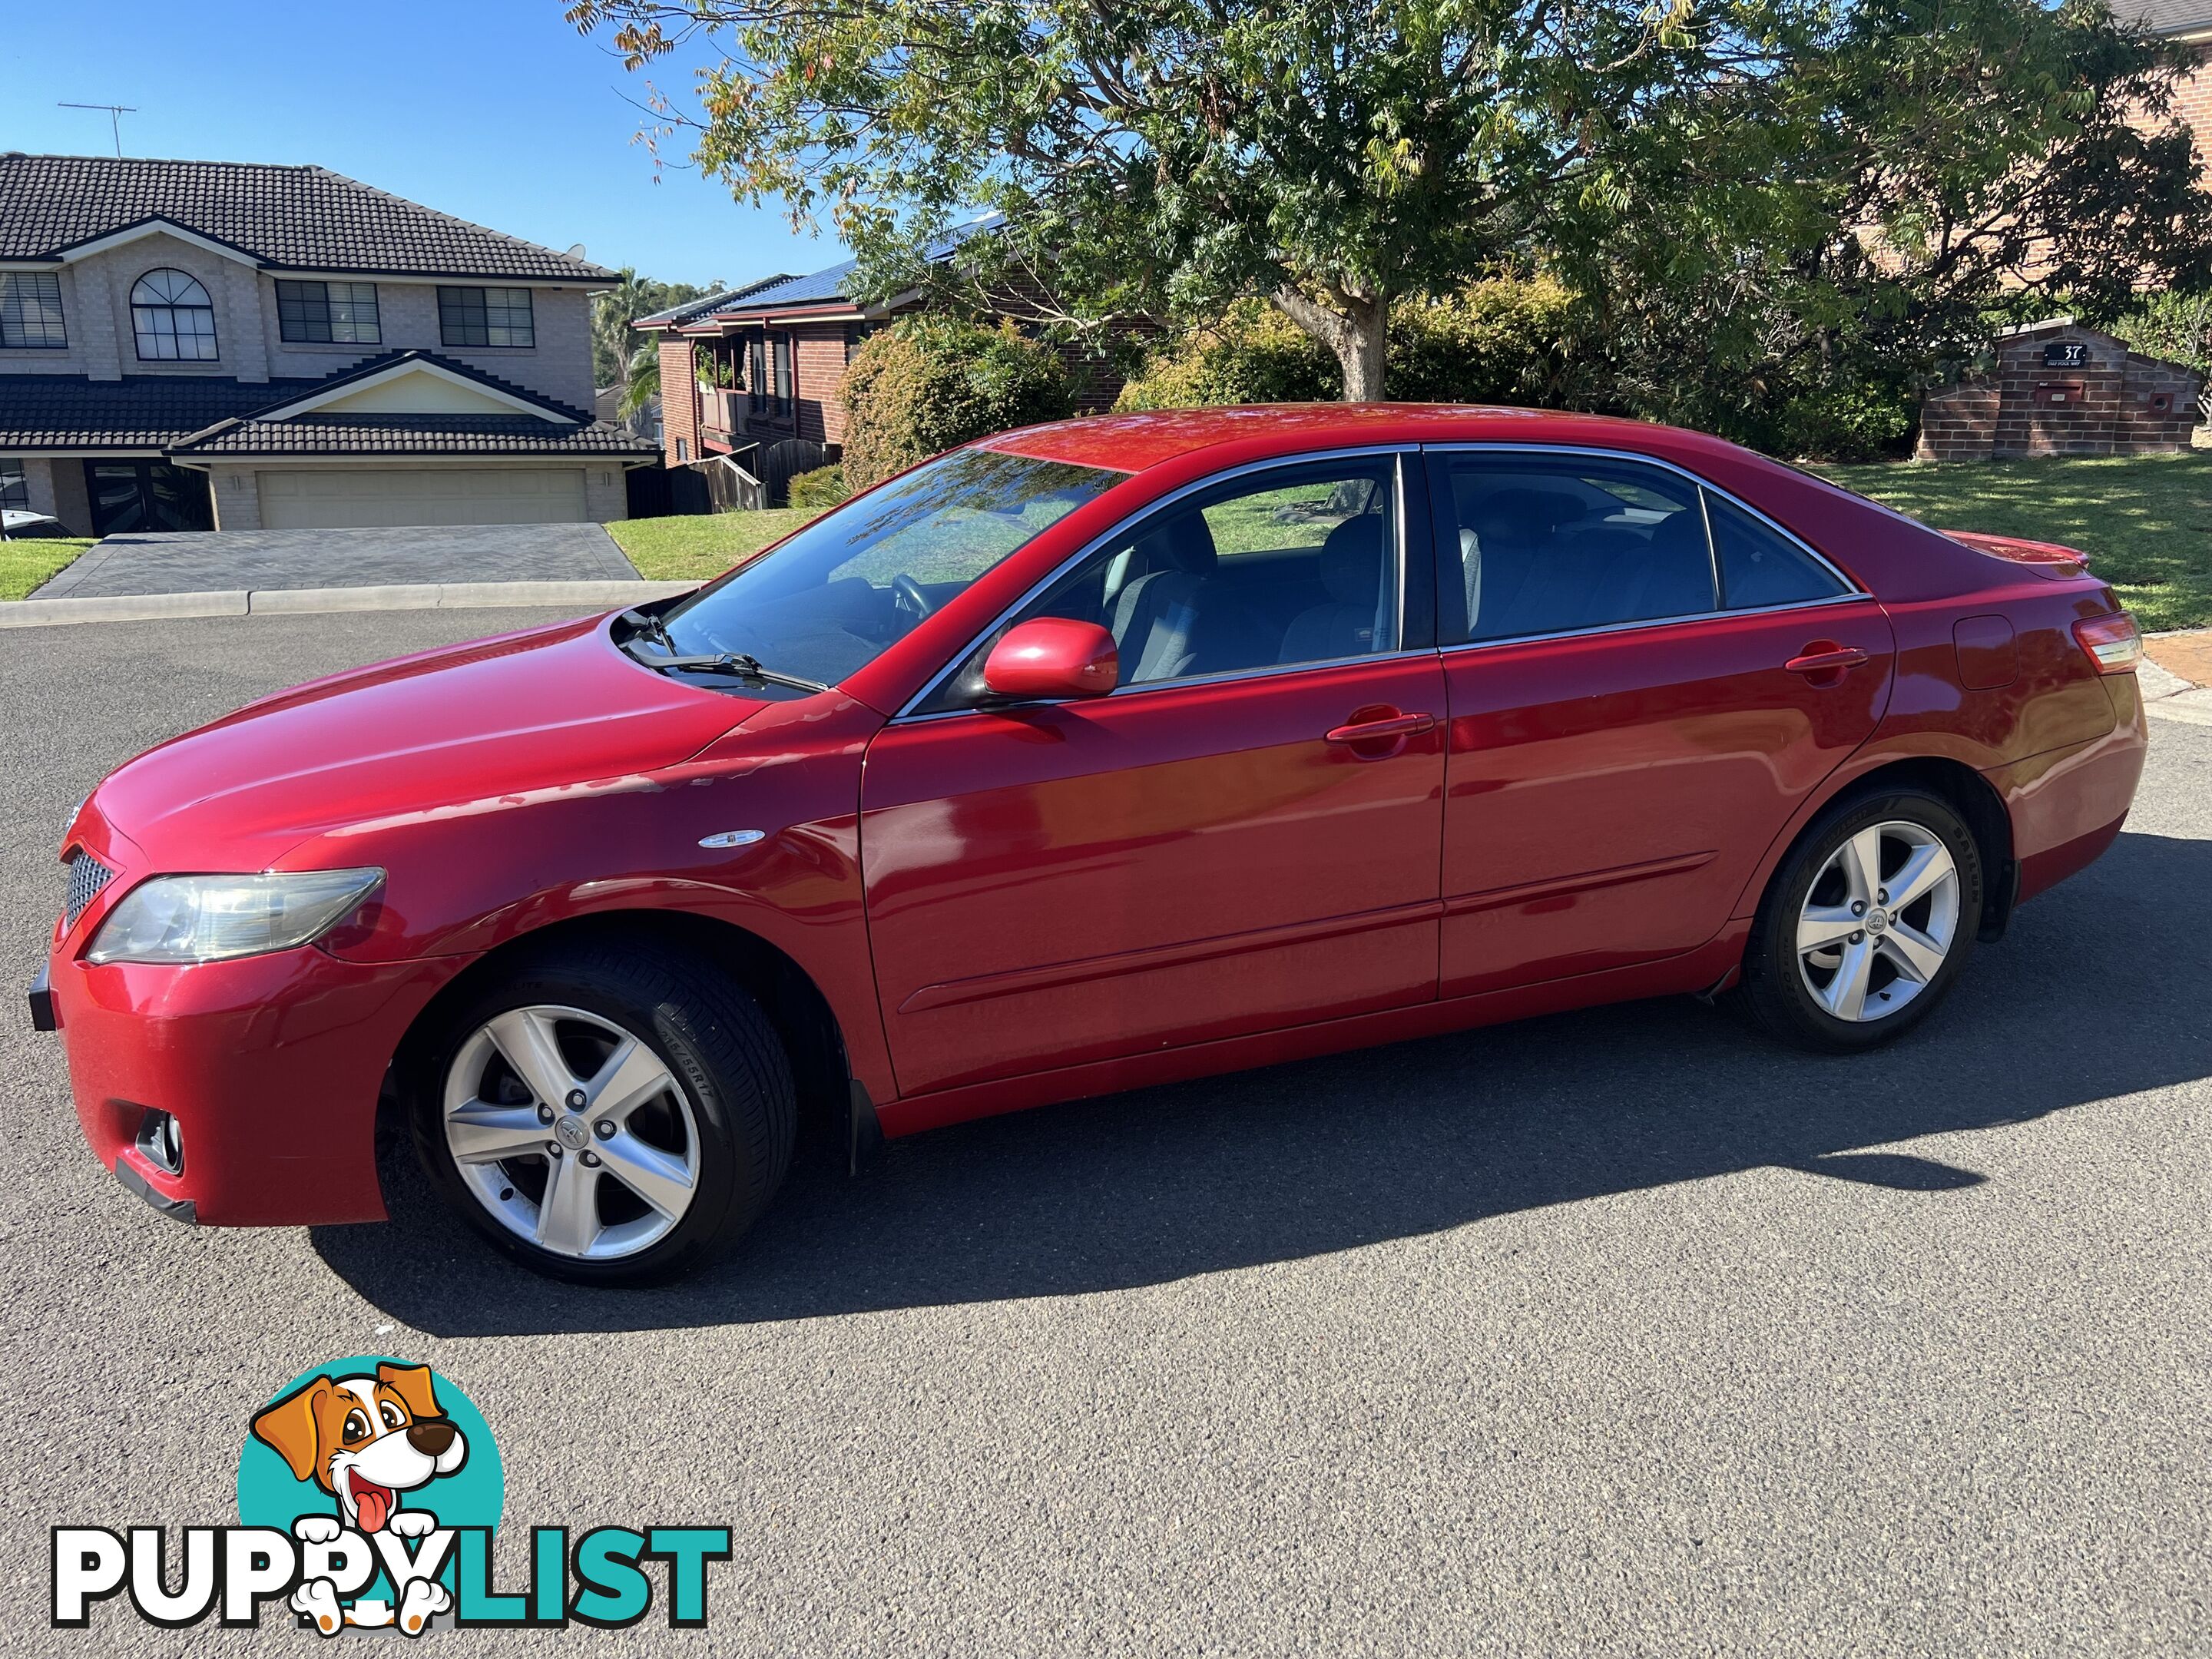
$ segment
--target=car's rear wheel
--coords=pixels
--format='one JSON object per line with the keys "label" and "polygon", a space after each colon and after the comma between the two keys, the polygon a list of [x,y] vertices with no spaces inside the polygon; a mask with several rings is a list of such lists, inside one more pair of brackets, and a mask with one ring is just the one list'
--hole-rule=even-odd
{"label": "car's rear wheel", "polygon": [[463,1000],[410,1057],[406,1078],[416,1147],[432,1182],[450,1206],[494,1243],[532,1269],[578,1282],[611,1285],[657,1280],[700,1265],[740,1238],[766,1206],[789,1166],[797,1113],[790,1066],[769,1021],[746,992],[707,964],[647,945],[611,939],[562,948],[526,959]]}
{"label": "car's rear wheel", "polygon": [[1954,809],[1939,796],[1917,787],[1864,793],[1841,801],[1813,826],[1778,870],[1761,903],[1747,948],[1740,1000],[1759,1023],[1778,1038],[1820,1051],[1856,1050],[1892,1040],[1927,1017],[1955,981],[1974,944],[1982,908],[1982,873],[1978,845]]}

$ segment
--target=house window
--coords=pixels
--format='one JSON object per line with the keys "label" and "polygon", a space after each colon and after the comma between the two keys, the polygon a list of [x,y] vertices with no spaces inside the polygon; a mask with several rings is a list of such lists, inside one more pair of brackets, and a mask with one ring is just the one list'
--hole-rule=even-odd
{"label": "house window", "polygon": [[679,463],[687,461],[690,458],[687,441],[678,437],[675,444],[676,459]]}
{"label": "house window", "polygon": [[30,349],[66,349],[67,343],[61,307],[58,276],[44,272],[0,272],[0,347]]}
{"label": "house window", "polygon": [[795,389],[792,337],[787,332],[751,337],[748,343],[748,368],[749,406],[753,412],[765,414],[773,418],[787,418],[791,414]]}
{"label": "house window", "polygon": [[442,343],[453,346],[534,347],[534,328],[531,290],[520,288],[463,288],[441,286],[437,289]]}
{"label": "house window", "polygon": [[175,269],[161,268],[148,272],[132,287],[131,300],[137,356],[143,361],[214,361],[219,356],[212,304],[207,290],[191,275]]}
{"label": "house window", "polygon": [[277,280],[276,283],[281,337],[284,342],[324,343],[380,343],[380,325],[375,285],[369,283]]}
{"label": "house window", "polygon": [[0,458],[0,509],[28,509],[29,502],[24,462],[21,458]]}
{"label": "house window", "polygon": [[871,325],[857,325],[847,327],[844,338],[845,361],[848,367],[875,331]]}

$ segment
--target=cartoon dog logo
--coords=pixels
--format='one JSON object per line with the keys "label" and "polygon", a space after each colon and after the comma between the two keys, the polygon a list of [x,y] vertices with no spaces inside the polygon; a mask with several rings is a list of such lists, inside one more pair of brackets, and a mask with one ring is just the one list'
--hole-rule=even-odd
{"label": "cartoon dog logo", "polygon": [[[402,1498],[462,1468],[469,1450],[465,1435],[438,1407],[429,1368],[379,1363],[373,1376],[313,1376],[252,1419],[252,1433],[283,1457],[297,1480],[312,1480],[336,1500],[335,1516],[301,1516],[292,1530],[305,1541],[330,1542],[348,1528],[367,1535],[386,1530],[400,1538],[422,1538],[438,1528],[437,1516],[428,1509],[403,1507]],[[325,1635],[335,1634],[340,1625],[398,1626],[408,1635],[419,1634],[431,1615],[450,1606],[450,1592],[432,1579],[408,1584],[396,1620],[386,1603],[361,1600],[341,1610],[329,1580],[315,1579],[302,1584],[291,1601],[295,1610],[312,1617]]]}

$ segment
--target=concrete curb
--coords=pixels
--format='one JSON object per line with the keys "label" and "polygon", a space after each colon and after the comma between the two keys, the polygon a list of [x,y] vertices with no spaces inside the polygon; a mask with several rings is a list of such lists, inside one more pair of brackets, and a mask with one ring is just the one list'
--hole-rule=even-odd
{"label": "concrete curb", "polygon": [[614,607],[688,592],[699,585],[696,581],[582,580],[388,585],[370,586],[226,591],[0,602],[0,629],[97,623],[255,615],[292,615],[353,611],[518,606]]}

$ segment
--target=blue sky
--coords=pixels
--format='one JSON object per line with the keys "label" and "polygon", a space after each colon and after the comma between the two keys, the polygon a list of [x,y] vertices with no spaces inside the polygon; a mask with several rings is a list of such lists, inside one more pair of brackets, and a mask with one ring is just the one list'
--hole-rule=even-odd
{"label": "blue sky", "polygon": [[[15,0],[0,32],[0,150],[112,155],[107,115],[55,106],[62,100],[138,106],[122,127],[125,155],[318,164],[444,211],[559,249],[581,241],[592,259],[667,280],[740,282],[781,270],[807,272],[846,257],[830,236],[794,237],[777,209],[741,209],[720,185],[671,167],[656,178],[651,155],[629,140],[647,118],[623,99],[646,91],[599,40],[581,38],[562,21],[561,0],[375,0],[349,6],[215,0],[190,3],[39,4]],[[661,64],[651,74],[665,86],[688,86],[684,70]]]}

